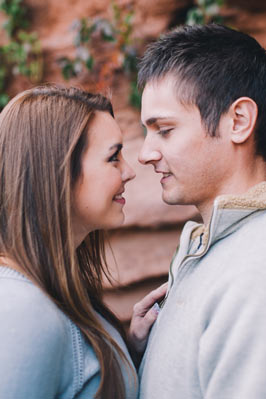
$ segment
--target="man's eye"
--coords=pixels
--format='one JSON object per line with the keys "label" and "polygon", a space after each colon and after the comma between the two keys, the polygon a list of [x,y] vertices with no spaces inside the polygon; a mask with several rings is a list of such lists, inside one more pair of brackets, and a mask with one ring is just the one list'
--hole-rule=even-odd
{"label": "man's eye", "polygon": [[162,129],[158,131],[158,134],[162,136],[166,136],[172,129]]}

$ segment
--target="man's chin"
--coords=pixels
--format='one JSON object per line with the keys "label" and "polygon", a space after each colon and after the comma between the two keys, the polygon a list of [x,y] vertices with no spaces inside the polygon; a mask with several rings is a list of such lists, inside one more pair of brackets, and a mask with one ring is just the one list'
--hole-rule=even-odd
{"label": "man's chin", "polygon": [[188,203],[183,195],[180,195],[180,194],[176,192],[172,192],[164,190],[163,189],[162,195],[162,199],[166,204],[171,205],[191,205],[191,203]]}
{"label": "man's chin", "polygon": [[178,198],[173,198],[170,194],[163,191],[162,194],[162,199],[166,204],[171,205],[177,205],[181,203],[176,199]]}

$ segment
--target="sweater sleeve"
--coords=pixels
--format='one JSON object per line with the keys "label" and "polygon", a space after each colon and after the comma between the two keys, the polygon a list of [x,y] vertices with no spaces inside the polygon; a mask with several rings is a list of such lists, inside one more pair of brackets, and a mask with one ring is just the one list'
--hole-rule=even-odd
{"label": "sweater sleeve", "polygon": [[219,282],[213,289],[213,295],[210,301],[206,305],[203,313],[210,315],[205,321],[205,327],[199,344],[199,375],[203,399],[266,399],[266,391],[265,375],[266,365],[266,297],[265,276],[255,272],[243,273],[226,282]]}
{"label": "sweater sleeve", "polygon": [[62,321],[59,316],[57,309],[51,301],[35,287],[28,283],[10,280],[5,282],[0,281],[0,382],[0,398],[11,399],[54,399],[58,398],[60,383],[60,370],[62,366],[63,352],[65,335]]}

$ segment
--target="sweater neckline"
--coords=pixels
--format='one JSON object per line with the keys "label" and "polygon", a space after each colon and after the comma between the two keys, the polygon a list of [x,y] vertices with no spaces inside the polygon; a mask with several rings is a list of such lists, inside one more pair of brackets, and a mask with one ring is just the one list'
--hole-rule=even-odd
{"label": "sweater neckline", "polygon": [[27,277],[20,272],[8,266],[0,264],[0,277],[14,277],[27,281],[31,282],[30,281]]}

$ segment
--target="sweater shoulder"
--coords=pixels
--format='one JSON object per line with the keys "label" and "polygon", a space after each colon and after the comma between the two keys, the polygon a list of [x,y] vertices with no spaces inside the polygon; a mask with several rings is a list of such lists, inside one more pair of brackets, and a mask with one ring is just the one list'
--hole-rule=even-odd
{"label": "sweater shoulder", "polygon": [[[72,342],[70,336],[70,321],[44,292],[20,274],[7,268],[0,267],[0,350],[1,354],[0,363],[0,373],[1,377],[0,396],[7,399],[16,397],[32,399],[37,397],[41,399],[58,397],[59,393],[68,389],[64,376],[72,373],[73,366],[71,365],[72,353]],[[65,373],[65,365],[67,356],[69,358],[68,373]]]}
{"label": "sweater shoulder", "polygon": [[31,328],[35,327],[39,329],[44,328],[48,325],[51,327],[55,326],[57,328],[65,328],[67,323],[67,318],[63,313],[48,296],[40,288],[36,286],[21,274],[17,272],[7,268],[0,267],[0,317],[6,321],[13,319],[18,322],[25,320],[23,324],[29,323]]}

